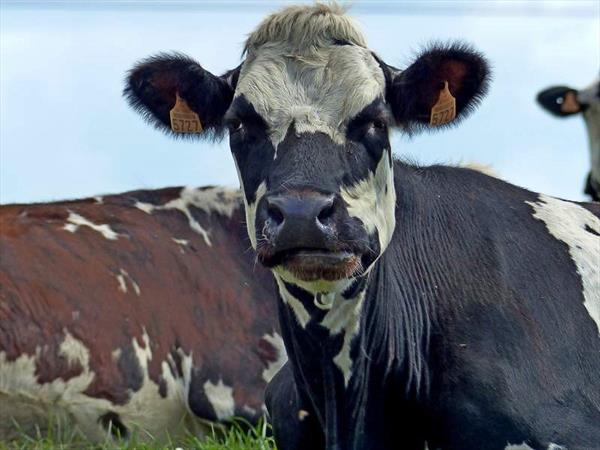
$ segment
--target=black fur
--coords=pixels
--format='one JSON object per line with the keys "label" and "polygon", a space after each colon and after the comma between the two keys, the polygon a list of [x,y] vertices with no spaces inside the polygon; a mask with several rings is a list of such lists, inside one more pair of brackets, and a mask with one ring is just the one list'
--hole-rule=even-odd
{"label": "black fur", "polygon": [[[162,53],[147,58],[139,62],[128,72],[123,93],[132,108],[151,124],[170,135],[179,138],[200,139],[221,139],[224,133],[223,117],[232,100],[239,71],[241,66],[217,77],[201,67],[196,61],[181,53]],[[199,116],[204,130],[201,134],[184,133],[176,133],[171,130],[169,113],[175,103],[176,91]]]}
{"label": "black fur", "polygon": [[[469,45],[461,42],[454,42],[449,44],[434,43],[426,47],[409,67],[402,71],[383,64],[388,80],[387,101],[391,105],[396,124],[409,134],[426,129],[441,129],[456,125],[476,108],[488,90],[491,79],[490,67],[484,56]],[[448,81],[450,91],[456,99],[456,119],[444,125],[435,127],[429,125],[431,108],[436,103],[444,81]]]}
{"label": "black fur", "polygon": [[[330,359],[340,350],[340,335],[330,337],[318,326],[322,313],[309,309],[313,318],[303,330],[287,306],[280,301],[280,319],[290,363],[267,387],[267,405],[275,423],[274,431],[281,450],[308,448],[312,450],[423,450],[426,440],[430,449],[459,450],[503,450],[509,444],[527,443],[533,450],[546,450],[551,442],[571,450],[600,448],[600,383],[595,374],[600,372],[597,327],[583,306],[582,280],[566,246],[550,234],[544,223],[533,216],[534,210],[527,202],[539,202],[538,195],[471,170],[439,166],[420,169],[396,162],[397,224],[392,241],[369,277],[360,330],[352,345],[353,373],[348,392]],[[287,288],[309,308],[312,296],[288,284]],[[586,203],[584,207],[600,217],[600,206]],[[307,411],[311,421],[299,421],[298,411]]]}

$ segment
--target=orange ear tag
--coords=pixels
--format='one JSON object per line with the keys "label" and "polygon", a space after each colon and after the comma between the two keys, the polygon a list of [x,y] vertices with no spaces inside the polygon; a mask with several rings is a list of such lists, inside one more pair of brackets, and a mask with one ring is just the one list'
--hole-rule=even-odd
{"label": "orange ear tag", "polygon": [[438,100],[431,110],[430,121],[430,125],[437,126],[443,125],[452,121],[456,116],[456,101],[454,96],[450,93],[447,80],[446,82],[445,80],[443,89],[440,92]]}
{"label": "orange ear tag", "polygon": [[190,108],[184,99],[182,99],[176,92],[176,101],[174,106],[170,111],[170,116],[171,128],[174,132],[181,133],[201,133],[203,129],[200,119],[197,113]]}
{"label": "orange ear tag", "polygon": [[577,100],[575,93],[573,91],[569,91],[564,97],[563,102],[561,105],[561,112],[566,113],[578,113],[581,109],[580,105]]}

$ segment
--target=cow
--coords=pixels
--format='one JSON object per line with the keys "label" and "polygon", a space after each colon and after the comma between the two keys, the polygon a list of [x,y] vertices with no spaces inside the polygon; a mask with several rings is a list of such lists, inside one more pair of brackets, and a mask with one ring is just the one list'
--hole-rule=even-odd
{"label": "cow", "polygon": [[10,439],[59,422],[72,424],[92,441],[137,435],[137,440],[178,438],[189,431],[201,435],[211,429],[211,422],[225,422],[237,416],[255,423],[263,414],[265,384],[284,363],[286,355],[278,329],[276,305],[270,300],[275,295],[269,272],[254,261],[243,224],[244,214],[239,190],[216,187],[143,190],[80,200],[40,204],[17,204],[0,207],[0,439]]}
{"label": "cow", "polygon": [[279,450],[406,450],[600,449],[600,218],[600,205],[571,202],[534,193],[473,170],[441,165],[422,167],[393,157],[388,136],[392,127],[408,133],[449,126],[467,115],[487,91],[490,75],[486,59],[466,43],[431,44],[404,71],[393,67],[368,48],[363,34],[337,4],[290,6],[267,17],[247,38],[242,65],[218,77],[184,54],[161,54],[139,62],[129,74],[125,93],[134,107],[164,132],[189,138],[218,137],[228,132],[230,147],[238,170],[245,206],[247,231],[260,263],[271,270],[276,284],[281,331],[289,360],[267,386],[266,401]]}
{"label": "cow", "polygon": [[595,201],[600,201],[600,77],[586,88],[578,90],[565,86],[554,86],[541,91],[537,96],[537,101],[545,110],[558,117],[570,117],[576,115],[583,115],[588,135],[591,169],[586,179],[584,192]]}

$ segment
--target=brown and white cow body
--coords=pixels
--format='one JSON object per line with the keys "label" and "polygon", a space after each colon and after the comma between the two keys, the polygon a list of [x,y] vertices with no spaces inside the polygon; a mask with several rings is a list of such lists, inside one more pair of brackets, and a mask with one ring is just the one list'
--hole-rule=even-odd
{"label": "brown and white cow body", "polygon": [[141,437],[173,437],[185,429],[200,433],[206,421],[217,421],[239,416],[254,420],[263,413],[263,393],[266,383],[285,361],[285,352],[278,333],[271,275],[253,260],[243,221],[243,209],[238,191],[216,188],[170,188],[153,191],[139,191],[75,201],[32,205],[10,205],[0,208],[0,438],[11,438],[19,429],[27,431],[46,424],[50,415],[69,420],[94,441],[106,438],[108,429],[125,436],[137,429]]}

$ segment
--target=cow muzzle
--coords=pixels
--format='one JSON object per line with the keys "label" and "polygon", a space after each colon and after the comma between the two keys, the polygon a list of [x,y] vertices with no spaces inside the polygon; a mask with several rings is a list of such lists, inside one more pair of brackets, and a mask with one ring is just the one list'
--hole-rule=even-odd
{"label": "cow muzzle", "polygon": [[257,230],[262,230],[257,237],[257,251],[260,262],[269,268],[280,267],[288,271],[296,278],[303,281],[314,281],[321,280],[334,281],[350,277],[360,269],[361,259],[352,248],[339,239],[339,232],[342,204],[341,199],[333,194],[326,194],[311,191],[289,192],[264,196],[258,207],[257,220]]}

